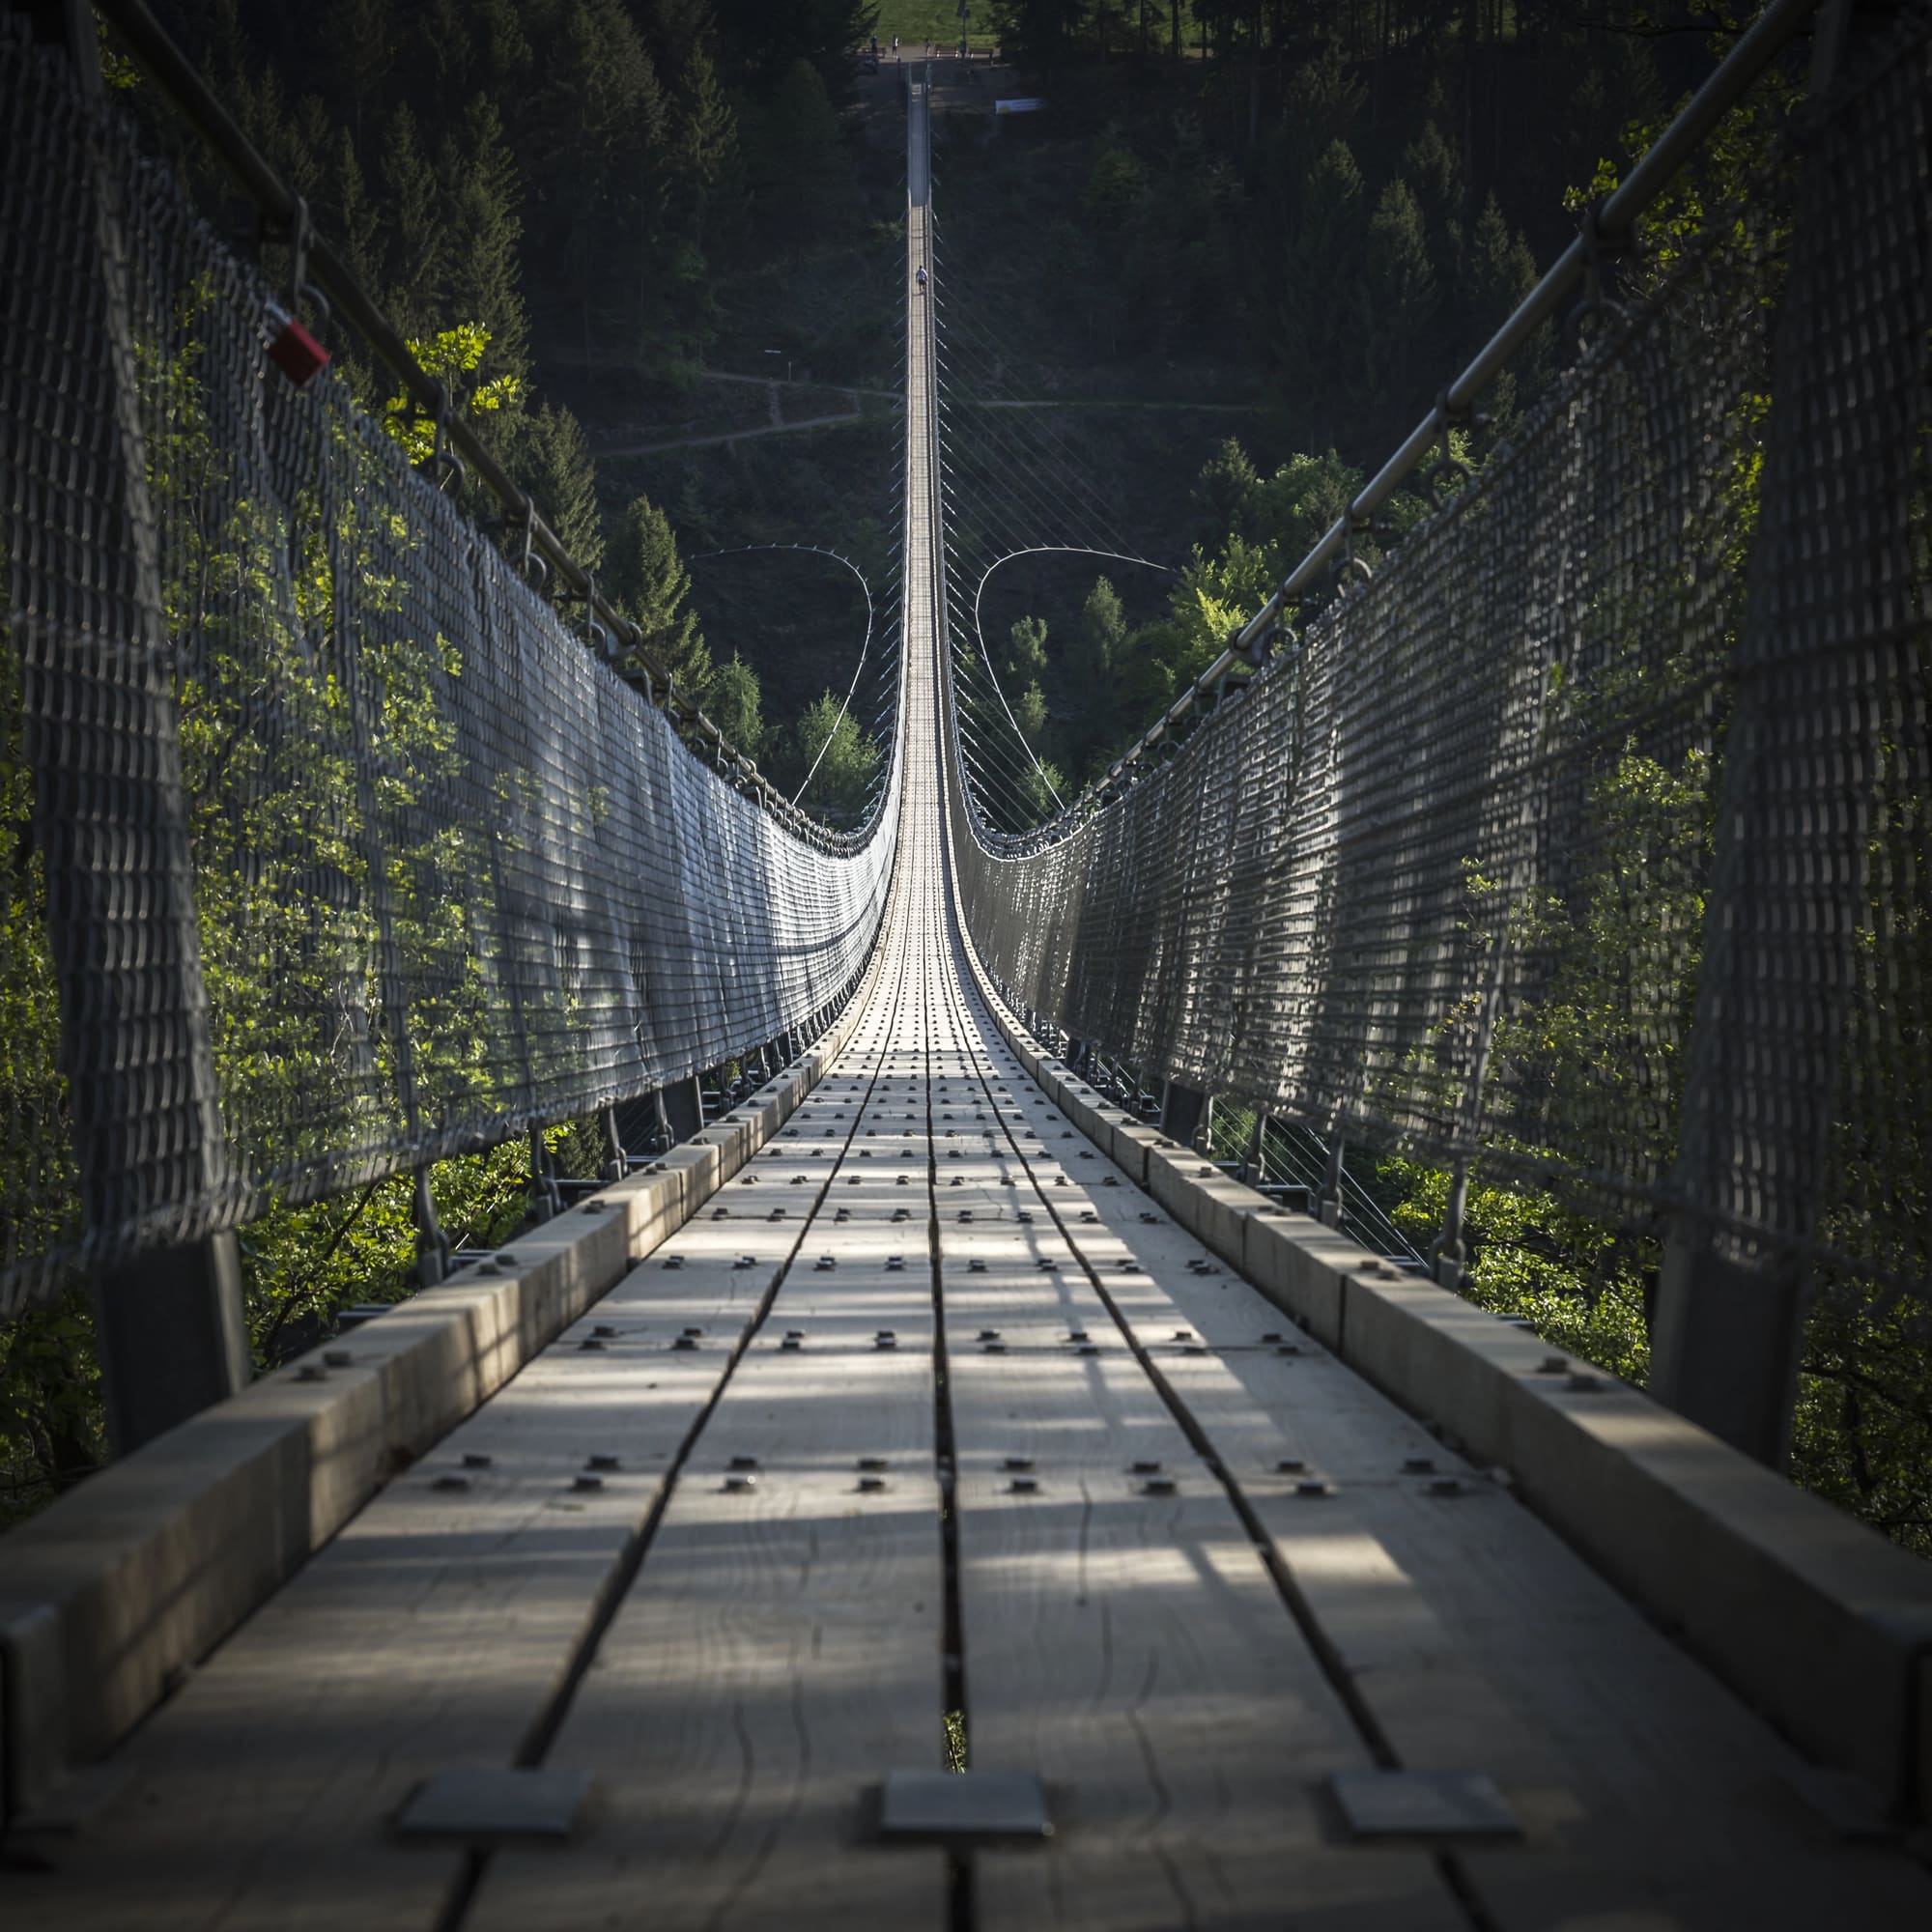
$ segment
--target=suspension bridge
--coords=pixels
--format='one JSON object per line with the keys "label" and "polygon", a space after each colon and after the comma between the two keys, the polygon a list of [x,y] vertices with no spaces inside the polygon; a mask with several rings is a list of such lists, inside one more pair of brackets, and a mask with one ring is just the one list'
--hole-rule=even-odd
{"label": "suspension bridge", "polygon": [[[1565,1928],[1902,1927],[1932,1921],[1932,1579],[1917,1561],[1786,1481],[1762,1442],[1790,1422],[1791,1286],[1921,1306],[1925,1234],[1905,1097],[1924,1098],[1922,881],[1881,801],[1924,801],[1928,16],[1909,9],[1876,38],[1826,8],[1783,259],[1788,336],[1767,338],[1748,215],[1654,301],[1615,308],[1586,249],[1511,325],[1518,345],[1581,286],[1594,343],[1508,451],[1371,570],[1367,521],[1495,370],[1474,369],[1282,591],[1101,784],[1014,830],[977,600],[1002,554],[1103,534],[1011,490],[942,424],[948,284],[933,242],[928,70],[908,69],[903,545],[882,782],[866,825],[835,835],[778,795],[645,658],[526,498],[493,537],[458,502],[491,459],[430,386],[435,452],[415,470],[332,380],[283,381],[297,311],[381,330],[284,187],[229,140],[286,249],[284,278],[234,262],[55,37],[0,22],[5,552],[62,1103],[14,1074],[9,1305],[93,1272],[120,1460],[0,1542],[1,1915],[10,1928],[925,1926]],[[452,1252],[419,1186],[423,1288],[250,1381],[235,1361],[232,1238],[252,1216],[601,1110],[611,1168],[593,1190],[536,1177],[530,1224],[504,1249]],[[1658,1401],[1455,1293],[1462,1180],[1477,1152],[1662,1236]],[[1605,945],[1624,945],[1622,1064],[1577,1071],[1512,1023]],[[1455,1171],[1442,1239],[1424,1257],[1395,1238],[1339,1152],[1377,1126]],[[1813,11],[1774,6],[1595,226],[1605,246]],[[1559,930],[1605,845],[1686,888],[1633,937]],[[1766,355],[1779,370],[1758,524],[1771,582],[1713,532]],[[1703,873],[1658,818],[1660,793],[1714,754],[1720,685],[1729,721],[1719,843]],[[1665,969],[1709,896],[1736,935],[1685,1012]],[[221,121],[135,4],[102,9],[205,128]],[[1662,1145],[1660,1061],[1685,1055],[1683,1129]],[[1340,559],[1338,596],[1302,617],[1313,575]],[[1853,1166],[1820,1123],[1859,1122]]]}

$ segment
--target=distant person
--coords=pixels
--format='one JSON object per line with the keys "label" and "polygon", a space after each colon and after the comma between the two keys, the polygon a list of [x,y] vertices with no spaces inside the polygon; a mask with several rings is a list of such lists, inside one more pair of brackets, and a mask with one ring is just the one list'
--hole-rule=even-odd
{"label": "distant person", "polygon": [[877,37],[875,35],[870,38],[870,52],[873,58],[877,57],[879,50],[879,45]]}
{"label": "distant person", "polygon": [[923,266],[917,269],[916,277],[918,289],[923,293],[926,284],[926,272]]}
{"label": "distant person", "polygon": [[899,36],[894,35],[892,39],[892,51],[895,61],[899,55]]}

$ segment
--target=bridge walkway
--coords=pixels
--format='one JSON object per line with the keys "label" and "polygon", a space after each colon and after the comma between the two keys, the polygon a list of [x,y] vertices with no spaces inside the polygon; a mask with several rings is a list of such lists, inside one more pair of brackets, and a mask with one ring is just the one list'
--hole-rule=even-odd
{"label": "bridge walkway", "polygon": [[[1907,1859],[1839,1842],[1794,1795],[1800,1757],[1495,1482],[1355,1377],[1181,1230],[1030,1083],[969,953],[951,894],[930,466],[931,351],[914,309],[908,496],[910,593],[900,859],[885,931],[838,1060],[777,1139],[493,1400],[390,1484],[102,1767],[93,1806],[38,1870],[0,1880],[13,1932],[355,1927],[357,1932],[558,1932],[627,1927],[1293,1927],[1602,1932],[1923,1925],[1932,1886]],[[892,1771],[940,1772],[963,1753],[972,1770],[1042,1779],[1055,1835],[971,1849],[880,1839],[876,1789]],[[515,1767],[589,1779],[568,1837],[408,1835],[397,1823],[426,1778]],[[1406,1769],[1490,1777],[1518,1826],[1515,1836],[1361,1835],[1347,1827],[1333,1780]],[[912,250],[922,252],[923,167],[915,167]]]}

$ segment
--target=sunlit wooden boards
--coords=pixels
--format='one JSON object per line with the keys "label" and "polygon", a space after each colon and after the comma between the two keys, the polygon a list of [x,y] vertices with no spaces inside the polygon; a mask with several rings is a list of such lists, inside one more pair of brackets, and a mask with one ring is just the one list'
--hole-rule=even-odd
{"label": "sunlit wooden boards", "polygon": [[1183,1925],[1463,1926],[1466,1921],[1425,1852],[1346,1844],[1334,1828],[1321,1789],[1331,1772],[1371,1768],[1374,1759],[1296,1628],[1237,1516],[1128,1345],[1061,1229],[1063,1170],[1038,1126],[1013,1126],[990,1046],[954,994],[947,1018],[949,1083],[986,1136],[937,1198],[958,1475],[957,1513],[970,1747],[974,1768],[1033,1771],[1046,1781],[1057,1831],[1049,1846],[980,1851],[974,1880],[981,1924],[1138,1929]]}
{"label": "sunlit wooden boards", "polygon": [[[565,1853],[504,1850],[495,1858],[467,1924],[476,1928],[943,1923],[944,1863],[929,1847],[883,1848],[873,1843],[863,1792],[893,1765],[939,1769],[943,1754],[941,1632],[944,1606],[938,1495],[931,1457],[930,1299],[923,1267],[912,1294],[860,1275],[841,1266],[836,1295],[781,1296],[760,1345],[732,1380],[655,1536],[644,1570],[605,1639],[551,1759],[592,1775],[594,1795],[578,1842]],[[780,1326],[804,1326],[809,1348],[787,1352],[769,1339]],[[891,1350],[876,1345],[880,1325],[896,1331]]]}
{"label": "sunlit wooden boards", "polygon": [[[444,1764],[509,1764],[561,1683],[572,1656],[767,1283],[716,1253],[676,1271],[642,1265],[481,1411],[393,1482],[186,1684],[113,1761],[122,1781],[110,1805],[71,1839],[45,1843],[57,1872],[7,1890],[9,1926],[340,1926],[350,1915],[367,1925],[433,1925],[460,1862],[449,1850],[396,1844],[388,1821],[417,1781]],[[687,1326],[706,1331],[701,1350],[672,1348]]]}
{"label": "sunlit wooden boards", "polygon": [[[1244,1503],[1306,1617],[1391,1753],[1407,1767],[1483,1771],[1500,1785],[1524,1828],[1520,1843],[1457,1845],[1460,1873],[1491,1923],[1513,1929],[1570,1923],[1645,1928],[1913,1923],[1932,1898],[1925,1872],[1903,1859],[1840,1843],[1787,1782],[1802,1761],[1498,1486],[1344,1368],[1117,1174],[1102,1186],[1079,1161],[1062,1167],[1063,1118],[1020,1081],[1001,1118],[1070,1252],[1058,1273],[1084,1263],[1119,1319],[1086,1331],[1102,1351],[1085,1370],[1111,1380],[1130,1341]],[[1009,1387],[1058,1381],[1071,1353],[1064,1339]],[[1213,1471],[1189,1448],[1177,1488],[1214,1490]],[[1102,1471],[1118,1501],[1139,1448]],[[976,1740],[986,1728],[978,1674],[973,1675]],[[1041,1457],[1038,1500],[1051,1498],[1052,1468]],[[1012,1403],[1004,1426],[1018,1428],[1031,1405]]]}

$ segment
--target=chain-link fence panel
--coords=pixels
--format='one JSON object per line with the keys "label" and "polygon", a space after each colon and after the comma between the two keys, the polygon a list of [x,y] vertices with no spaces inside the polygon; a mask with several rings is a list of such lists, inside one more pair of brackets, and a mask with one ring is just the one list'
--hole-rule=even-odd
{"label": "chain-link fence panel", "polygon": [[1625,1225],[1655,1232],[1680,1208],[1788,1253],[1818,1249],[1858,1275],[1923,1288],[1929,1268],[1923,1119],[1932,1098],[1926,987],[1931,905],[1927,484],[1932,417],[1932,71],[1925,10],[1779,147],[1734,213],[1713,212],[1678,260],[1645,264],[1643,298],[1592,304],[1584,350],[1467,485],[1410,532],[1374,578],[1355,567],[1300,635],[1117,795],[1025,839],[987,842],[956,814],[966,917],[981,954],[1019,1005],[1139,1065],[1320,1129],[1558,1188]]}
{"label": "chain-link fence panel", "polygon": [[0,554],[8,648],[1,654],[0,1078],[1,1314],[72,1270],[207,1233],[637,1094],[745,1052],[806,1021],[852,983],[873,942],[892,863],[897,782],[864,836],[800,838],[683,746],[672,724],[594,657],[329,371],[298,390],[268,355],[282,319],[267,285],[222,246],[112,106],[85,107],[66,58],[27,43],[18,18],[0,23]]}

